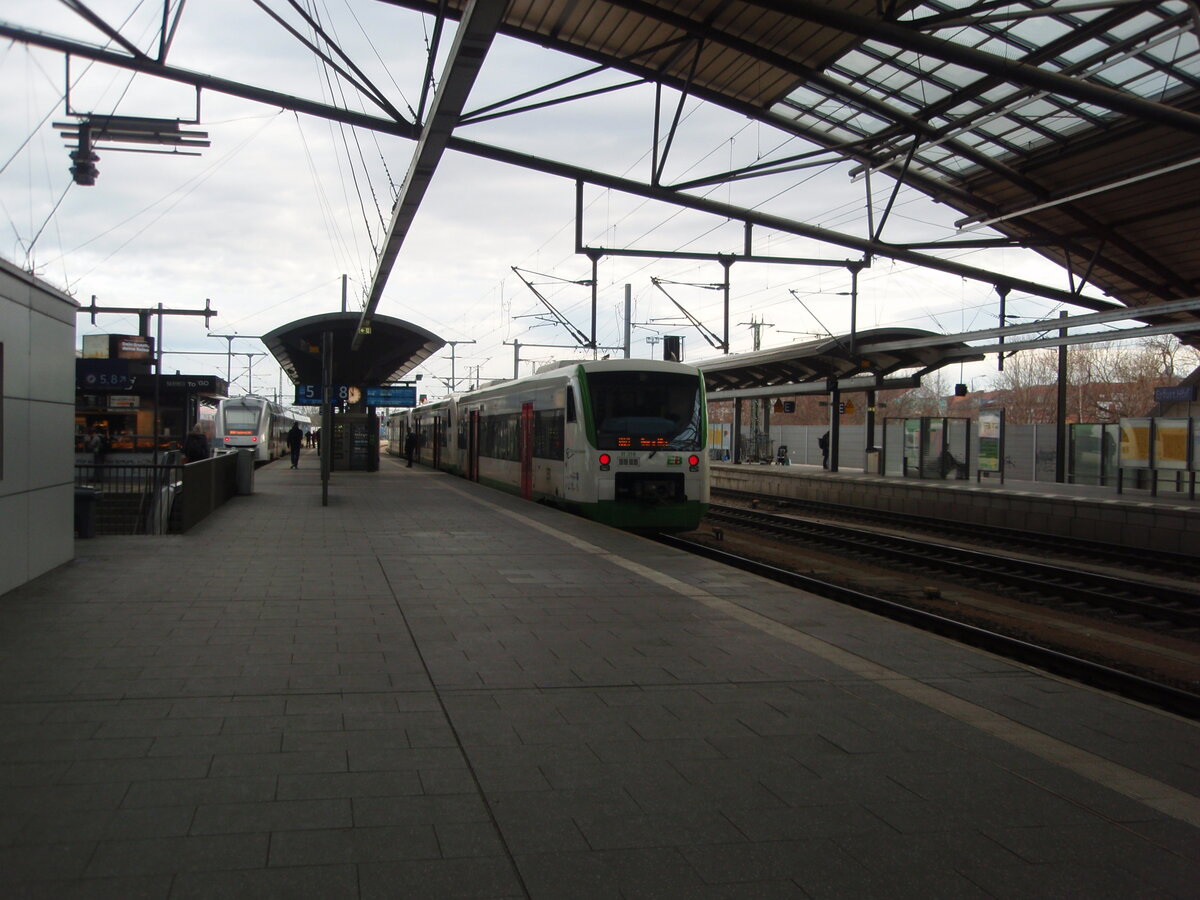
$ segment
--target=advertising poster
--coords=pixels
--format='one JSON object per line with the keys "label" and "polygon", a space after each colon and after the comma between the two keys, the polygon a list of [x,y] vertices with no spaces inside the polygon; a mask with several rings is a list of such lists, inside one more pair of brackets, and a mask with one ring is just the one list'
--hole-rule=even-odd
{"label": "advertising poster", "polygon": [[1120,421],[1119,465],[1124,468],[1149,468],[1151,447],[1151,418],[1127,418]]}
{"label": "advertising poster", "polygon": [[978,419],[979,427],[978,470],[988,472],[999,472],[1001,463],[1001,440],[1003,417],[1003,411],[985,412],[981,411]]}
{"label": "advertising poster", "polygon": [[1189,418],[1159,418],[1154,420],[1154,454],[1155,468],[1169,470],[1186,470],[1188,465],[1189,435]]}

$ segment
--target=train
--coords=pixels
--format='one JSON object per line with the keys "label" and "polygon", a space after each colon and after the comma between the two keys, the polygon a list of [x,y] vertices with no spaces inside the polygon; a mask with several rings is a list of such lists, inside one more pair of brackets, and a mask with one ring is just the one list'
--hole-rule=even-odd
{"label": "train", "polygon": [[697,368],[676,362],[618,359],[554,363],[527,377],[491,384],[388,416],[386,426],[389,454],[403,456],[407,435],[415,435],[416,461],[480,483],[562,508],[621,529],[653,531],[683,531],[696,529],[709,504],[706,407],[703,376]]}
{"label": "train", "polygon": [[299,423],[303,431],[310,423],[309,417],[261,397],[249,395],[221,400],[218,407],[214,425],[214,449],[254,448],[256,463],[266,463],[287,454],[286,435],[294,423]]}

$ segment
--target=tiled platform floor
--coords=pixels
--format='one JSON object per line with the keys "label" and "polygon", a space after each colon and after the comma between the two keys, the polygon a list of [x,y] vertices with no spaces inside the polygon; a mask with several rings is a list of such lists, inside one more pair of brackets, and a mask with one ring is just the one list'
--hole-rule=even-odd
{"label": "tiled platform floor", "polygon": [[76,561],[0,599],[0,893],[5,897],[535,897],[539,898],[1012,897],[1200,897],[1200,730],[1197,726],[798,592],[437,473],[385,461],[379,474],[336,474],[325,508],[313,456],[296,471],[279,462],[257,473],[255,496],[236,499],[188,536],[80,540]]}

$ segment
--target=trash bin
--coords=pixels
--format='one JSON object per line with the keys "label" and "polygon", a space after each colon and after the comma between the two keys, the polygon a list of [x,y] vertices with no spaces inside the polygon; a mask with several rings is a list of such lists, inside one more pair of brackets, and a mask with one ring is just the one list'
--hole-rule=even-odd
{"label": "trash bin", "polygon": [[237,494],[242,495],[251,495],[253,491],[255,453],[254,449],[239,449],[237,461]]}
{"label": "trash bin", "polygon": [[864,472],[868,474],[880,474],[880,450],[876,448],[868,448],[865,452],[865,459]]}
{"label": "trash bin", "polygon": [[96,507],[100,492],[98,488],[87,486],[77,486],[75,490],[74,513],[74,530],[79,538],[94,538],[96,529]]}

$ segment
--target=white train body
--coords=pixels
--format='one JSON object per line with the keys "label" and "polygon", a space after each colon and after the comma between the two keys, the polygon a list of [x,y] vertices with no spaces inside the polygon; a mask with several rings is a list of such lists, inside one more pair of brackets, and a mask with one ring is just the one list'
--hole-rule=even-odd
{"label": "white train body", "polygon": [[245,396],[225,399],[221,402],[216,415],[214,447],[228,449],[250,448],[255,451],[257,462],[267,462],[287,454],[286,435],[294,423],[299,423],[302,429],[309,424],[309,418],[261,397]]}
{"label": "white train body", "polygon": [[402,456],[408,432],[418,435],[417,461],[532,499],[552,503],[620,528],[686,531],[696,527],[709,502],[706,411],[702,376],[696,368],[684,364],[642,360],[606,360],[569,363],[528,377],[485,387],[390,416],[388,422],[389,453]]}

